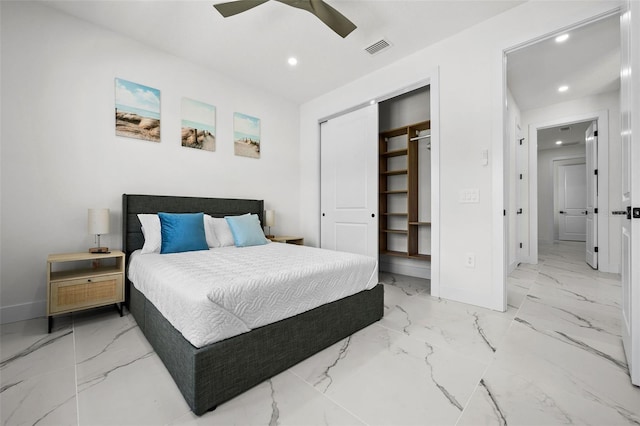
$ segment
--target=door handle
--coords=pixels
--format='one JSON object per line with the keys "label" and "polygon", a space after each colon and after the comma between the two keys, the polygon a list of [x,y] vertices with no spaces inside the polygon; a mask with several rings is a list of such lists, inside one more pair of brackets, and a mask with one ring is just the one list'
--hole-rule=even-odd
{"label": "door handle", "polygon": [[565,214],[565,211],[559,211],[560,214]]}
{"label": "door handle", "polygon": [[521,208],[515,213],[520,214],[524,213],[523,212],[522,208]]}
{"label": "door handle", "polygon": [[588,215],[588,211],[584,211],[584,214],[587,215]]}
{"label": "door handle", "polygon": [[622,211],[612,211],[611,214],[614,215],[625,215],[628,213],[624,210],[620,210]]}

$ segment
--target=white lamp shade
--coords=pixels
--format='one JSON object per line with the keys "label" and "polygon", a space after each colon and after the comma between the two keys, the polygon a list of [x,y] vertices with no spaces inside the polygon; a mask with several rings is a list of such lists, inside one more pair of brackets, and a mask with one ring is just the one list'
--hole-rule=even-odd
{"label": "white lamp shade", "polygon": [[100,235],[109,234],[109,209],[105,208],[100,208],[96,209],[88,209],[88,234]]}
{"label": "white lamp shade", "polygon": [[274,210],[266,210],[265,213],[265,225],[270,227],[275,225],[275,214]]}

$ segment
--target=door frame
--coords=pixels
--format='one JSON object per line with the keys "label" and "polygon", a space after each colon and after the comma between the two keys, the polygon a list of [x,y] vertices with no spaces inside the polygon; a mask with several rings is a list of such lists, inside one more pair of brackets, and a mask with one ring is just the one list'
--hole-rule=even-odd
{"label": "door frame", "polygon": [[599,212],[597,220],[598,226],[598,241],[599,249],[598,270],[605,272],[620,272],[612,270],[609,258],[609,198],[608,194],[609,180],[609,152],[609,119],[607,109],[590,113],[584,113],[540,123],[531,124],[528,129],[529,143],[529,213],[529,258],[527,263],[538,264],[538,171],[537,134],[538,130],[588,121],[598,121],[598,208]]}
{"label": "door frame", "polygon": [[[320,138],[320,127],[322,123],[334,118],[367,106],[393,98],[430,85],[430,89],[431,153],[431,256],[430,266],[431,296],[440,297],[440,170],[440,131],[439,120],[440,97],[439,66],[423,73],[425,77],[413,83],[393,91],[383,93],[371,98],[362,100],[362,102],[329,115],[323,117],[318,120],[318,138]],[[321,236],[321,220],[318,220],[318,235]],[[318,187],[318,200],[320,206],[321,189]],[[321,176],[317,183],[321,185]],[[379,217],[379,209],[375,212]],[[321,149],[321,139],[318,148]],[[378,150],[377,144],[373,149]]]}

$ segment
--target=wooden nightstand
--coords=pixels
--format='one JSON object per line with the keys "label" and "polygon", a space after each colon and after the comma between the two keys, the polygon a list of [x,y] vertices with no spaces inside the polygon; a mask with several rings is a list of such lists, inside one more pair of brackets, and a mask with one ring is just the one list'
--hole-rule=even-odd
{"label": "wooden nightstand", "polygon": [[115,304],[122,317],[122,303],[125,297],[124,286],[124,278],[125,256],[122,251],[114,250],[109,253],[77,253],[55,254],[49,255],[47,259],[47,305],[48,331],[51,332],[54,315],[61,314],[108,305]]}
{"label": "wooden nightstand", "polygon": [[270,240],[274,242],[285,243],[299,245],[304,245],[304,238],[300,237],[292,236],[272,236],[274,237],[269,237]]}

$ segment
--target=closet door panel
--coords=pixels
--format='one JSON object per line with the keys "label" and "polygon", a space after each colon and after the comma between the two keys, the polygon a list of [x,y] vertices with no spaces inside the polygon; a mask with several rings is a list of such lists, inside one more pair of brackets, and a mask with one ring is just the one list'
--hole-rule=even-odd
{"label": "closet door panel", "polygon": [[330,120],[321,124],[321,248],[364,254],[376,258],[378,257],[378,158],[377,153],[378,135],[378,114],[377,105],[372,105]]}

